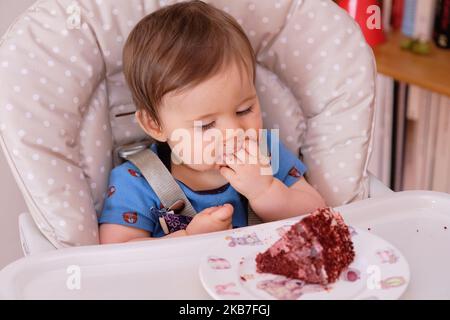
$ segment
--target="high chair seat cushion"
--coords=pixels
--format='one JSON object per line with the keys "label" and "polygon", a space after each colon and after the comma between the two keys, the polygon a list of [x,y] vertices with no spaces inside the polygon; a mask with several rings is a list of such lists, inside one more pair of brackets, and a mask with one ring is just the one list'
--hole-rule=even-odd
{"label": "high chair seat cushion", "polygon": [[[57,248],[98,243],[97,213],[101,211],[110,172],[113,166],[113,150],[118,146],[146,138],[134,119],[135,108],[123,77],[121,55],[124,41],[134,25],[147,14],[175,1],[139,0],[39,0],[17,19],[3,37],[0,44],[0,142],[35,222],[43,234]],[[330,0],[239,1],[216,0],[209,2],[233,15],[244,28],[256,52],[258,64],[257,88],[263,109],[266,126],[280,129],[281,137],[288,147],[299,155],[308,168],[307,178],[322,194],[330,205],[339,205],[367,197],[368,189],[367,166],[371,141],[375,70],[372,54],[355,22]]]}
{"label": "high chair seat cushion", "polygon": [[306,119],[299,103],[291,91],[275,74],[264,67],[258,64],[256,68],[256,79],[255,84],[257,93],[262,111],[263,124],[264,128],[273,129],[279,129],[280,138],[291,151],[298,156],[299,148],[306,132]]}

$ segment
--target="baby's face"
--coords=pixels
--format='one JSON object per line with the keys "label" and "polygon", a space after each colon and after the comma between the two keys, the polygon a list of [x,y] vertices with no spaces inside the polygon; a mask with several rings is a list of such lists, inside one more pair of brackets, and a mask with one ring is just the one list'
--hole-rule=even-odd
{"label": "baby's face", "polygon": [[212,169],[218,169],[223,162],[224,155],[235,152],[241,148],[245,137],[250,134],[253,138],[258,139],[256,135],[262,127],[262,120],[259,102],[251,76],[244,68],[240,69],[237,65],[232,64],[222,72],[194,87],[177,94],[168,94],[164,97],[160,111],[160,117],[164,136],[168,138],[168,143],[177,159],[182,159],[183,163],[196,170],[202,171]]}

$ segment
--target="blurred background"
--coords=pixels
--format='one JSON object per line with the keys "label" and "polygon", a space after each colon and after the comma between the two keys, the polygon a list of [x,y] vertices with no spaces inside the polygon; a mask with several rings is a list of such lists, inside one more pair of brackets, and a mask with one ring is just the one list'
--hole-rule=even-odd
{"label": "blurred background", "polygon": [[335,1],[358,22],[374,52],[378,69],[375,117],[374,145],[369,170],[394,191],[412,190],[416,189],[437,191],[450,193],[450,0],[339,0]]}
{"label": "blurred background", "polygon": [[[366,37],[367,42],[373,47],[378,69],[374,140],[369,170],[394,191],[417,189],[432,190],[450,193],[450,6],[450,0],[341,0],[336,2],[359,23]],[[0,246],[0,269],[22,256],[20,245],[17,220],[19,213],[27,210],[25,203],[13,178],[2,152],[0,152]],[[35,1],[31,0],[0,0],[0,32],[2,36],[15,18]]]}

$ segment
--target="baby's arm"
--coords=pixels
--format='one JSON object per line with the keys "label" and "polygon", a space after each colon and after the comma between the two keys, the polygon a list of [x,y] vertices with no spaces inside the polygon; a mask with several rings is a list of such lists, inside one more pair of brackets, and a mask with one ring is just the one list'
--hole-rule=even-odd
{"label": "baby's arm", "polygon": [[301,179],[289,187],[288,187],[278,179],[274,178],[269,188],[252,199],[249,199],[251,207],[260,218],[264,221],[272,221],[287,218],[304,214],[311,212],[320,207],[327,206],[321,195],[308,183],[304,177],[301,177]]}
{"label": "baby's arm", "polygon": [[132,241],[153,240],[191,235],[219,231],[226,230],[232,228],[232,224],[233,206],[230,204],[225,204],[222,206],[218,206],[207,208],[195,215],[193,219],[185,230],[180,230],[159,238],[152,237],[150,232],[142,229],[116,224],[105,223],[100,226],[100,244],[116,243],[120,243]]}
{"label": "baby's arm", "polygon": [[[151,233],[145,230],[127,226],[123,225],[105,223],[100,225],[99,233],[100,239],[100,244],[124,243],[125,242],[134,241],[149,240],[162,239],[158,238],[151,237]],[[183,236],[187,235],[185,230],[181,230],[176,232],[168,234],[162,238],[167,238]]]}

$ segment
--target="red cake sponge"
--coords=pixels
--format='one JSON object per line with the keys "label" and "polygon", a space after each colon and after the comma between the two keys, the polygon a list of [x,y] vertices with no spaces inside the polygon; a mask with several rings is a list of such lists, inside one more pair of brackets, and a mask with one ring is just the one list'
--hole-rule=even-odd
{"label": "red cake sponge", "polygon": [[349,229],[340,214],[329,207],[325,207],[316,210],[291,227],[282,237],[263,253],[259,253],[256,258],[257,271],[263,273],[271,273],[305,281],[306,283],[326,285],[335,282],[339,276],[354,260],[355,255]]}

